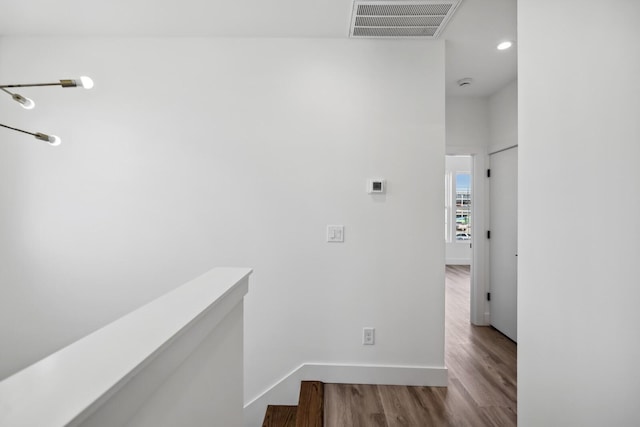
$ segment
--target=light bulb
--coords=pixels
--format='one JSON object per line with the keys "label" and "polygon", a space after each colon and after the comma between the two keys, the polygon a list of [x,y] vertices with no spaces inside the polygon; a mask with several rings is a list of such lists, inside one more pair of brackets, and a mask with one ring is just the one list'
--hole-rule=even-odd
{"label": "light bulb", "polygon": [[16,102],[20,103],[21,106],[26,109],[32,109],[36,106],[35,105],[34,101],[28,98],[22,96],[18,94],[13,94],[12,97]]}
{"label": "light bulb", "polygon": [[41,133],[34,134],[34,135],[36,139],[48,142],[49,144],[53,146],[57,146],[61,144],[61,139],[57,136],[53,135],[49,135]]}
{"label": "light bulb", "polygon": [[79,86],[80,86],[86,89],[90,89],[94,87],[94,83],[92,79],[89,77],[85,76],[81,76],[79,80],[80,80],[80,82]]}
{"label": "light bulb", "polygon": [[511,41],[503,41],[497,45],[497,49],[500,50],[505,50],[510,48],[513,44]]}
{"label": "light bulb", "polygon": [[21,106],[26,109],[29,110],[34,108],[35,106],[35,102],[32,100],[28,98],[26,98],[24,103],[21,103]]}
{"label": "light bulb", "polygon": [[54,135],[50,135],[49,138],[48,142],[49,142],[51,146],[57,146],[61,144],[61,138],[58,138],[60,137]]}

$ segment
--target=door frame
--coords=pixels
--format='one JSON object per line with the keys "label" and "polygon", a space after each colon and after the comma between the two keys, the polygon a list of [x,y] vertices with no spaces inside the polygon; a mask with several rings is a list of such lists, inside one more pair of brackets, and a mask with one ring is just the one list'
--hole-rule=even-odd
{"label": "door frame", "polygon": [[490,318],[489,305],[486,298],[489,280],[489,249],[486,235],[488,227],[489,215],[488,180],[486,173],[489,162],[487,149],[476,147],[446,147],[446,155],[467,155],[472,157],[472,220],[473,226],[471,272],[470,297],[470,322],[475,325],[490,326]]}

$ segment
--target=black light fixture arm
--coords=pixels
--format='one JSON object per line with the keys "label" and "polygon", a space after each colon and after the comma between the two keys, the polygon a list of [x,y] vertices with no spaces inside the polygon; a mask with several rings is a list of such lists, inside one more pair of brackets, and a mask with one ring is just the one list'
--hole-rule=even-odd
{"label": "black light fixture arm", "polygon": [[3,127],[12,130],[20,132],[31,135],[35,137],[36,135],[36,133],[34,133],[17,128],[6,125],[0,123],[0,127]]}
{"label": "black light fixture arm", "polygon": [[57,83],[46,83],[26,84],[16,84],[4,85],[0,85],[0,88],[17,88],[30,87],[51,86],[62,86],[62,85],[61,81]]}
{"label": "black light fixture arm", "polygon": [[53,146],[60,145],[61,141],[60,138],[54,135],[50,135],[38,132],[31,132],[21,129],[6,125],[0,123],[0,127],[2,127],[19,132],[33,136],[37,139],[47,142]]}
{"label": "black light fixture arm", "polygon": [[[88,80],[83,80],[87,78],[82,78],[78,79],[62,79],[57,82],[49,83],[40,83],[22,84],[18,84],[0,85],[0,89],[9,88],[39,87],[48,86],[74,87],[80,87],[91,88],[88,87],[90,79]],[[90,84],[92,87],[92,82]]]}

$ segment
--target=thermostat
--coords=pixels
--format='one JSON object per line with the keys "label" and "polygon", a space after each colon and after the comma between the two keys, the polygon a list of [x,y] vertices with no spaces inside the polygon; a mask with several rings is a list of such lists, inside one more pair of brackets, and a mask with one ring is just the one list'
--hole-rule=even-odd
{"label": "thermostat", "polygon": [[372,179],[368,180],[367,187],[367,192],[370,194],[380,194],[385,193],[386,190],[385,185],[385,181],[384,179],[380,179],[376,178],[378,179]]}

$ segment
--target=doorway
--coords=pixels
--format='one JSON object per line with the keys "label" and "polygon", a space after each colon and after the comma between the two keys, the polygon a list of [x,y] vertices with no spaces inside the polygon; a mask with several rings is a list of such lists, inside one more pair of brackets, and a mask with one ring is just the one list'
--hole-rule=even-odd
{"label": "doorway", "polygon": [[[469,322],[474,325],[490,325],[489,303],[486,299],[486,293],[488,289],[488,245],[486,237],[488,214],[488,179],[485,174],[488,164],[488,153],[481,148],[448,147],[445,159],[445,195],[450,194],[449,210],[445,210],[445,240],[449,229],[451,243],[444,244],[462,251],[466,251],[466,255],[456,255],[450,249],[445,259],[445,265],[449,262],[453,265],[468,265],[470,278],[470,299]],[[462,162],[457,170],[462,173],[470,172],[468,203],[471,218],[466,219],[462,218],[456,221],[456,204],[453,183],[447,179],[447,172],[453,173],[457,169],[452,166],[447,168],[447,162]],[[455,239],[457,232],[468,234],[459,240]],[[461,194],[460,200],[464,200],[468,196]],[[463,226],[459,230],[455,230],[458,223]],[[466,178],[462,178],[462,184],[466,183]],[[466,213],[462,212],[460,216],[464,217]],[[461,189],[463,193],[465,185]]]}

